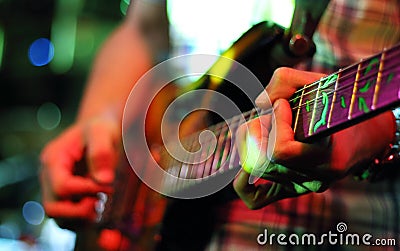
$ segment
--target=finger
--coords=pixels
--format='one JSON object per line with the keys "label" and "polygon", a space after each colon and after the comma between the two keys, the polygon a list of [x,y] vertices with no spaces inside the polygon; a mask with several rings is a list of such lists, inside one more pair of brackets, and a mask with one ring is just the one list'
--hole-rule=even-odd
{"label": "finger", "polygon": [[269,160],[266,155],[267,145],[269,141],[268,137],[272,119],[270,115],[266,115],[258,118],[254,119],[239,127],[236,136],[236,140],[238,147],[239,155],[242,168],[247,172],[251,174],[250,183],[254,183],[257,179],[263,175],[264,169],[268,166]]}
{"label": "finger", "polygon": [[73,198],[77,196],[95,196],[98,192],[111,193],[113,188],[110,186],[100,184],[94,181],[90,178],[83,177],[79,176],[73,176],[69,177],[67,183],[65,180],[66,176],[59,176],[59,178],[55,178],[52,185],[55,193],[58,197],[63,198]]}
{"label": "finger", "polygon": [[271,135],[275,135],[276,139],[276,144],[274,145],[274,149],[268,147],[267,152],[273,162],[292,168],[297,171],[301,172],[318,171],[316,170],[309,170],[309,167],[318,165],[328,158],[329,151],[327,142],[321,141],[315,144],[310,144],[299,142],[294,139],[294,133],[292,127],[292,112],[288,100],[280,99],[275,102],[274,106],[275,124],[271,131]]}
{"label": "finger", "polygon": [[94,221],[97,217],[95,209],[95,204],[98,199],[94,198],[87,197],[77,202],[73,202],[69,200],[62,201],[44,202],[43,203],[44,208],[48,216],[54,218],[58,218],[66,220],[71,219],[69,220],[76,219],[87,220]]}
{"label": "finger", "polygon": [[98,184],[91,179],[79,176],[74,176],[63,168],[56,166],[52,168],[43,168],[40,175],[44,199],[48,200],[69,199],[86,196],[96,196],[100,192],[111,193],[113,189],[109,186],[106,186]]}
{"label": "finger", "polygon": [[42,166],[41,173],[41,181],[46,199],[53,200],[59,198],[67,198],[76,197],[76,195],[94,195],[100,192],[110,192],[110,187],[103,187],[88,178],[73,175],[73,170],[77,162],[81,160],[84,151],[81,127],[75,126],[70,128],[58,138],[48,144],[41,154],[41,162]]}
{"label": "finger", "polygon": [[68,129],[56,139],[50,142],[43,150],[40,156],[40,160],[42,165],[46,168],[51,168],[57,165],[63,168],[59,169],[66,170],[71,173],[73,169],[76,162],[82,159],[83,154],[84,150],[83,137],[82,133],[79,127],[75,126]]}
{"label": "finger", "polygon": [[302,71],[286,67],[276,69],[269,83],[266,88],[266,92],[263,92],[257,97],[256,102],[257,106],[264,109],[270,108],[275,101],[280,98],[289,99],[296,91],[304,86],[322,78],[324,74],[309,72]]}
{"label": "finger", "polygon": [[258,209],[268,205],[282,199],[293,197],[299,195],[295,193],[284,188],[284,186],[277,182],[268,181],[268,180],[261,184],[253,184],[247,183],[250,175],[244,171],[240,171],[236,177],[233,185],[235,190],[238,195],[246,205],[249,209]]}
{"label": "finger", "polygon": [[274,149],[275,139],[269,132],[272,125],[272,114],[268,115],[263,115],[256,119],[254,119],[238,128],[236,139],[242,168],[248,173],[251,174],[249,180],[249,184],[256,182],[260,177],[277,182],[288,182],[294,174],[294,172],[279,164],[271,162],[269,156],[267,156],[267,148],[272,149]]}
{"label": "finger", "polygon": [[86,135],[87,147],[87,152],[89,171],[91,177],[97,182],[101,184],[110,184],[114,179],[114,173],[117,162],[118,156],[118,151],[116,145],[116,140],[117,129],[115,125],[111,124],[106,124],[94,123],[87,131]]}
{"label": "finger", "polygon": [[271,131],[271,135],[275,135],[276,145],[268,147],[267,152],[273,162],[279,163],[285,165],[292,156],[301,154],[301,143],[294,141],[294,133],[291,126],[292,119],[292,115],[290,106],[287,100],[282,99],[278,99],[274,104],[275,123]]}

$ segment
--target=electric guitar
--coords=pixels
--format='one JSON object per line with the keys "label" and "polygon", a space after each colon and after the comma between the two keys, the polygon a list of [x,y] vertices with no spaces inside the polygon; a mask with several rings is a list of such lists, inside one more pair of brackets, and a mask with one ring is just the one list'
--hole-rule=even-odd
{"label": "electric guitar", "polygon": [[[400,102],[400,66],[399,62],[400,44],[338,71],[317,81],[306,85],[295,93],[289,101],[292,107],[293,119],[293,129],[297,140],[304,142],[311,142],[322,137],[326,136],[370,118],[382,112],[398,106]],[[211,184],[217,183],[226,178],[232,180],[239,170],[240,166],[235,140],[235,130],[244,122],[271,111],[255,108],[249,111],[207,128],[216,136],[217,144],[213,147],[209,158],[201,163],[190,164],[172,159],[168,159],[167,172],[181,178],[174,183],[162,179],[169,194],[174,191],[175,195],[184,196],[198,190],[208,190]],[[169,240],[184,243],[186,237],[192,241],[202,237],[205,242],[210,237],[203,233],[210,233],[212,223],[209,219],[213,215],[204,211],[204,203],[209,212],[213,212],[213,207],[230,198],[228,194],[223,192],[212,197],[189,202],[175,199],[172,214],[167,210],[163,223],[168,225],[167,230],[161,233]],[[199,133],[195,133],[193,137],[189,137],[181,143],[188,146],[190,151],[195,151],[199,146],[198,138]],[[192,229],[193,225],[189,221],[194,215],[199,217],[201,222],[207,226],[200,231]],[[184,219],[180,227],[177,218]],[[191,243],[191,247],[202,244],[195,244]],[[200,206],[200,211],[193,209]],[[211,151],[206,147],[203,151]]]}
{"label": "electric guitar", "polygon": [[[152,245],[147,242],[154,242],[153,237],[158,223],[162,220],[166,203],[166,199],[154,192],[145,185],[141,181],[133,172],[126,158],[122,158],[116,172],[116,176],[114,184],[115,192],[110,196],[100,195],[99,216],[97,224],[86,224],[76,231],[77,235],[75,250],[100,250],[97,241],[103,229],[116,229],[124,235],[126,242],[121,240],[118,249],[123,250],[133,243],[137,244],[134,250],[150,250]],[[267,83],[276,68],[283,65],[290,66],[312,56],[315,48],[312,46],[300,56],[289,55],[280,48],[289,41],[284,41],[288,34],[283,27],[269,22],[261,22],[250,29],[239,38],[223,55],[243,64],[263,83]],[[161,124],[162,113],[178,93],[192,89],[213,89],[225,95],[232,100],[243,100],[243,94],[240,89],[226,81],[217,85],[206,75],[205,75],[184,90],[178,89],[175,85],[170,85],[165,88],[155,97],[149,110],[151,116],[146,116],[146,138],[150,145],[162,145],[160,128]],[[245,111],[254,106],[247,97],[245,102],[240,102],[240,110]],[[273,48],[278,48],[277,59],[265,60],[271,57]],[[220,120],[214,116],[209,116],[210,123],[216,123]],[[135,165],[147,166],[143,158],[139,158],[140,162]],[[253,100],[260,90],[253,90]],[[212,219],[212,214],[210,210],[208,219]],[[236,69],[230,69],[232,73]]]}
{"label": "electric guitar", "polygon": [[[293,122],[292,127],[294,131],[296,140],[303,142],[311,142],[339,131],[368,119],[380,113],[396,107],[400,104],[400,66],[399,62],[400,44],[393,47],[371,57],[364,59],[357,63],[342,69],[317,81],[306,85],[294,94],[289,101],[292,108]],[[270,114],[272,110],[263,110],[259,108],[255,108],[207,128],[216,136],[217,144],[207,160],[199,164],[187,165],[183,162],[171,161],[166,169],[171,173],[183,179],[205,179],[188,186],[186,180],[179,180],[173,184],[167,184],[165,189],[174,190],[179,194],[192,187],[201,186],[206,190],[207,183],[213,179],[217,179],[224,175],[235,175],[240,167],[235,140],[235,131],[242,124],[261,115]],[[200,132],[197,132],[181,144],[190,146],[189,150],[193,151],[199,147],[198,139]],[[179,181],[186,184],[180,186]]]}
{"label": "electric guitar", "polygon": [[[293,129],[297,140],[307,142],[326,136],[365,120],[399,105],[400,101],[400,66],[399,62],[400,44],[340,70],[313,83],[309,83],[295,93],[290,100],[293,114]],[[217,139],[217,144],[210,153],[210,157],[204,162],[197,164],[190,165],[174,160],[164,161],[167,172],[184,179],[182,184],[165,182],[165,189],[178,195],[184,194],[192,189],[204,189],[212,182],[222,178],[233,178],[240,168],[238,156],[234,137],[234,133],[228,133],[228,128],[233,131],[244,122],[266,113],[267,111],[255,108],[222,122],[216,124],[206,129],[213,132]],[[147,223],[153,221],[151,237],[146,239],[147,243],[154,244],[159,237],[153,230],[158,226],[156,222],[164,217],[163,224],[175,226],[181,233],[172,231],[168,235],[177,235],[168,238],[177,239],[182,238],[181,232],[187,231],[188,216],[196,215],[197,210],[203,210],[206,203],[207,213],[202,212],[203,216],[190,224],[203,225],[193,232],[193,236],[197,235],[198,231],[205,233],[212,228],[213,214],[213,207],[224,201],[234,198],[232,194],[225,191],[209,197],[191,201],[172,199],[172,206],[164,212],[166,201],[158,195],[151,196],[145,199],[146,207],[156,212],[144,212],[138,205],[136,213],[142,212],[141,217],[147,218]],[[135,228],[131,228],[132,218],[120,218],[123,224],[130,225],[130,229],[126,231],[132,240],[135,241]],[[198,148],[197,133],[193,133],[194,137],[182,140],[184,145],[194,146],[192,150]],[[181,226],[176,219],[177,215],[184,219]],[[198,179],[192,183],[185,182],[189,179]],[[203,234],[203,241],[210,237]],[[141,218],[141,222],[146,226],[145,220]],[[113,217],[113,225],[117,222]],[[190,225],[192,229],[198,225]],[[120,225],[118,229],[125,229]],[[195,245],[203,245],[199,243]]]}

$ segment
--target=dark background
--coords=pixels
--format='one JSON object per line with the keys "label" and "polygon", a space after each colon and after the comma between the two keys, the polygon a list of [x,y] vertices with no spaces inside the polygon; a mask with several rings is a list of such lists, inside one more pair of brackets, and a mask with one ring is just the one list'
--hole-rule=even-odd
{"label": "dark background", "polygon": [[[39,169],[38,156],[45,143],[58,134],[73,121],[85,81],[95,53],[108,34],[122,19],[129,0],[0,0],[0,199],[0,250],[67,250],[71,248],[69,241],[72,235],[68,232],[55,230],[47,235],[44,229],[53,229],[56,225],[46,218],[41,220],[43,212],[40,206],[40,188],[37,175]],[[54,43],[54,57],[50,63],[43,66],[34,66],[29,59],[28,50],[32,43],[38,38],[46,38]]]}

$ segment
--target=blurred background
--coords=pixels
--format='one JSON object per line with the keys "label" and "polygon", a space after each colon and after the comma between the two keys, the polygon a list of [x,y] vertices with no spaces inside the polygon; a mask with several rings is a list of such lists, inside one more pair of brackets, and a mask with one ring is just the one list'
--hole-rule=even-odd
{"label": "blurred background", "polygon": [[73,120],[89,68],[96,51],[109,33],[125,15],[130,0],[0,0],[0,204],[0,250],[72,250],[74,241],[74,233],[59,229],[53,221],[46,218],[41,204],[38,176],[38,155],[44,144],[54,137]]}
{"label": "blurred background", "polygon": [[[75,235],[70,231],[59,229],[53,220],[47,218],[41,205],[40,188],[37,175],[39,169],[38,156],[45,143],[56,136],[73,121],[86,79],[95,54],[106,37],[124,17],[130,0],[0,0],[0,233],[0,250],[73,250]],[[243,0],[233,3],[229,0],[203,0],[200,6],[192,7],[200,1],[170,0],[168,6],[172,27],[171,31],[179,41],[174,41],[176,45],[185,45],[188,41],[193,47],[175,50],[181,53],[219,53],[231,44],[245,30],[262,19],[270,19],[284,26],[289,24],[293,9],[293,0],[271,1]],[[222,22],[220,10],[228,6],[230,15]],[[249,9],[246,13],[254,11],[252,15],[245,15],[243,6]],[[189,9],[197,11],[188,14]],[[276,13],[273,8],[280,8]],[[203,18],[207,11],[207,19]],[[219,39],[214,41],[209,37]]]}

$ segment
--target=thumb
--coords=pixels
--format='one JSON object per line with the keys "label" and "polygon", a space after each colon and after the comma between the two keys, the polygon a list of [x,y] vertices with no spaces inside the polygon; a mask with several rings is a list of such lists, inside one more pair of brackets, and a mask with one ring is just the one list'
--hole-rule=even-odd
{"label": "thumb", "polygon": [[90,127],[86,134],[88,163],[89,169],[89,173],[94,180],[99,183],[104,184],[111,184],[114,179],[115,174],[114,174],[119,154],[118,155],[119,151],[116,146],[116,137],[117,127],[108,123],[93,123]]}

